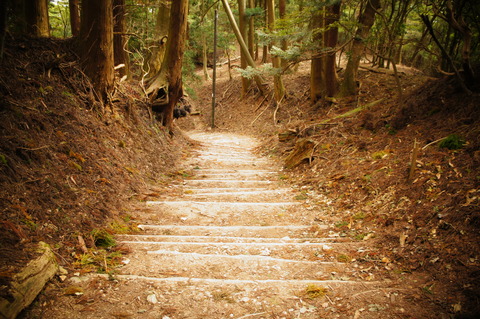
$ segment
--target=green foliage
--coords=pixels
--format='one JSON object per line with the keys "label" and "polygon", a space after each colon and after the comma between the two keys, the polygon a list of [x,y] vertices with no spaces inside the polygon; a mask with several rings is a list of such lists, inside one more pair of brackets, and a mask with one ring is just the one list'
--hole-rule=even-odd
{"label": "green foliage", "polygon": [[59,38],[66,38],[71,36],[71,28],[70,21],[68,0],[59,0],[55,1],[49,1],[49,19],[51,30],[51,36]]}
{"label": "green foliage", "polygon": [[255,69],[249,66],[246,67],[248,68],[242,69],[236,69],[240,72],[241,76],[249,79],[253,79],[256,76],[272,76],[276,75],[281,74],[283,70],[280,68],[274,68],[272,64],[270,63],[265,63]]}
{"label": "green foliage", "polygon": [[456,134],[451,134],[440,142],[439,145],[440,148],[446,148],[450,150],[457,150],[463,148],[464,144],[466,143],[465,139],[464,139]]}
{"label": "green foliage", "polygon": [[0,163],[4,165],[7,165],[8,163],[6,156],[4,154],[0,154]]}
{"label": "green foliage", "polygon": [[323,287],[318,286],[314,284],[309,284],[305,289],[303,293],[304,297],[308,299],[314,299],[321,298],[325,296],[327,292],[327,289]]}
{"label": "green foliage", "polygon": [[256,7],[254,8],[246,8],[245,13],[246,18],[254,17],[262,17],[264,14],[264,10],[260,7]]}
{"label": "green foliage", "polygon": [[93,229],[91,233],[92,236],[95,244],[97,247],[106,248],[110,248],[116,245],[116,242],[112,234],[103,229]]}

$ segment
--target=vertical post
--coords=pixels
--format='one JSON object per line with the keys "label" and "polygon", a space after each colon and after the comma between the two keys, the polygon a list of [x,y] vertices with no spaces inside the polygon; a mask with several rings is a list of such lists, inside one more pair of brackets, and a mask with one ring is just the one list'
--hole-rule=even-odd
{"label": "vertical post", "polygon": [[215,117],[216,95],[216,69],[217,41],[217,27],[218,13],[218,9],[215,9],[214,30],[214,40],[213,61],[213,69],[212,90],[212,104],[211,125],[212,130],[215,126]]}

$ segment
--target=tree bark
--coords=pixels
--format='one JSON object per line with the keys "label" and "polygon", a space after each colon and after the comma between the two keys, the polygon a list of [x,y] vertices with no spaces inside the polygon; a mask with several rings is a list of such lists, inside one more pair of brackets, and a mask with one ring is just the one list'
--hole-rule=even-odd
{"label": "tree bark", "polygon": [[162,114],[163,116],[162,123],[173,135],[173,114],[175,106],[180,98],[183,94],[182,87],[182,66],[186,40],[187,36],[188,0],[174,0],[171,7],[167,47],[164,60],[160,71],[155,77],[147,90],[147,92],[156,96],[159,90],[163,88],[168,96],[168,102],[163,109]]}
{"label": "tree bark", "polygon": [[[248,22],[249,27],[248,32],[248,46],[249,52],[252,57],[254,57],[255,51],[254,52],[255,44],[255,40],[254,33],[255,35],[254,17],[250,15]],[[248,8],[253,9],[255,8],[254,0],[248,0]]]}
{"label": "tree bark", "polygon": [[80,17],[79,4],[79,0],[69,0],[70,21],[72,34],[73,37],[77,37],[79,35],[80,31]]}
{"label": "tree bark", "polygon": [[[274,89],[275,99],[278,103],[284,98],[285,94],[285,89],[282,78],[281,74],[274,74]],[[274,0],[268,0],[267,5],[268,28],[271,33],[275,28],[275,19],[274,4]],[[281,62],[279,57],[273,56],[271,57],[272,61],[273,67],[278,69],[281,68]]]}
{"label": "tree bark", "polygon": [[125,0],[113,0],[114,31],[114,63],[117,67],[117,65],[124,64],[124,66],[118,70],[120,77],[129,76],[129,68],[130,64],[128,55],[125,49],[126,41],[126,30],[125,17],[126,13],[125,6]]}
{"label": "tree bark", "polygon": [[49,37],[50,35],[49,19],[48,12],[48,4],[47,0],[26,0],[25,4],[25,16],[27,24],[27,33],[34,36],[41,37]]}
{"label": "tree bark", "polygon": [[325,24],[327,28],[325,38],[325,46],[331,49],[325,58],[326,86],[326,93],[328,97],[332,97],[336,95],[339,85],[336,69],[336,53],[335,48],[337,44],[338,40],[338,27],[332,25],[339,20],[340,15],[341,1],[331,6],[327,7],[327,11]]}
{"label": "tree bark", "polygon": [[169,34],[170,15],[171,7],[172,0],[160,0],[158,4],[159,5],[156,22],[155,33],[155,39],[152,48],[151,52],[145,62],[144,68],[147,72],[147,79],[151,79],[157,75],[160,72],[166,51]]}
{"label": "tree bark", "polygon": [[340,96],[345,96],[354,95],[356,92],[356,82],[358,69],[363,52],[365,48],[365,41],[369,34],[370,30],[374,23],[376,11],[380,8],[380,0],[368,0],[364,10],[359,17],[359,26],[354,37],[350,56],[348,60],[344,75],[344,79],[341,85],[340,92]]}
{"label": "tree bark", "polygon": [[[326,91],[325,82],[325,58],[323,54],[317,54],[312,57],[311,63],[310,86],[310,94],[311,102],[314,103],[321,99],[325,95]],[[312,18],[311,26],[314,31],[313,41],[323,48],[324,40],[324,32],[320,31],[324,29],[324,12],[323,10],[319,12],[316,12]]]}
{"label": "tree bark", "polygon": [[[248,35],[247,30],[247,26],[245,14],[246,6],[246,4],[245,0],[238,0],[239,20],[239,27],[240,33],[243,39],[246,40]],[[246,94],[249,87],[251,83],[247,78],[243,77],[242,78],[242,86],[241,97],[243,98]],[[242,50],[241,52],[241,68],[244,69],[248,66],[246,55]]]}
{"label": "tree bark", "polygon": [[470,58],[472,39],[472,33],[470,28],[464,20],[460,13],[455,12],[455,9],[452,4],[452,0],[447,0],[447,15],[448,23],[456,30],[461,34],[463,39],[462,56],[462,64],[465,74],[465,78],[467,85],[473,85],[475,81],[475,78],[473,70],[471,66]]}
{"label": "tree bark", "polygon": [[[279,15],[280,19],[284,19],[286,15],[286,0],[279,0]],[[285,51],[288,49],[288,43],[286,39],[282,39],[281,42],[281,48],[284,52]],[[281,64],[282,68],[286,68],[288,64],[288,61],[284,59],[281,59]]]}
{"label": "tree bark", "polygon": [[113,89],[114,79],[113,31],[113,13],[112,0],[82,0],[81,24],[79,40],[80,42],[80,54],[82,66],[86,75],[91,79],[95,90],[99,98],[102,103],[106,102]]}
{"label": "tree bark", "polygon": [[[210,76],[209,76],[207,67],[208,65],[208,49],[206,36],[206,32],[204,31],[205,32],[201,32],[202,53],[202,67],[204,75],[204,80],[206,81],[210,80]],[[204,25],[204,19],[207,13],[206,11],[205,4],[205,0],[201,0],[201,12],[202,16],[201,23],[201,27],[205,26]]]}
{"label": "tree bark", "polygon": [[[245,55],[248,65],[253,68],[256,68],[255,62],[248,52],[248,48],[245,42],[235,21],[234,17],[227,0],[222,0],[223,5],[230,23],[242,51]],[[263,79],[259,76],[253,76],[258,88],[262,95],[265,95],[265,91]]]}

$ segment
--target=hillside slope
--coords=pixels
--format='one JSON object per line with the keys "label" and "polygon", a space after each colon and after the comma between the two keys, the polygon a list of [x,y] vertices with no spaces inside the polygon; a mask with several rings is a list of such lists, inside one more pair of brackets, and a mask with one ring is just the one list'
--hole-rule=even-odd
{"label": "hillside slope", "polygon": [[[364,262],[374,262],[376,268],[385,270],[385,278],[400,278],[407,275],[417,275],[427,279],[428,284],[418,288],[418,298],[413,296],[412,302],[418,302],[426,296],[430,301],[437,303],[453,315],[475,317],[480,311],[479,295],[480,269],[480,202],[480,155],[479,94],[464,94],[453,78],[434,79],[423,76],[419,71],[399,66],[403,97],[399,102],[394,76],[391,71],[363,66],[359,72],[359,97],[338,99],[330,103],[311,104],[308,98],[309,65],[302,65],[297,73],[284,76],[288,95],[280,106],[252,94],[244,99],[233,93],[240,90],[239,80],[227,81],[225,69],[219,72],[217,120],[219,129],[248,132],[264,138],[263,153],[284,159],[306,140],[312,146],[306,159],[296,166],[285,170],[284,178],[302,189],[306,202],[329,207],[331,214],[317,216],[318,220],[335,223],[339,232],[345,236],[370,242],[373,246],[382,248],[380,254],[367,257]],[[208,85],[198,105],[208,105],[210,89]],[[411,160],[417,141],[417,159],[410,180]],[[204,108],[205,123],[209,122],[209,108]],[[354,260],[359,256],[348,256]]]}
{"label": "hillside slope", "polygon": [[167,174],[173,172],[184,140],[180,135],[172,139],[158,126],[142,100],[139,87],[126,83],[117,86],[112,106],[103,110],[95,100],[91,85],[80,70],[76,56],[71,49],[72,44],[62,40],[24,38],[7,41],[0,73],[0,227],[0,283],[3,295],[9,293],[5,285],[18,268],[32,257],[34,244],[40,240],[51,244],[60,264],[66,267],[80,255],[82,248],[77,236],[82,236],[88,247],[95,247],[93,230],[104,229],[108,232],[113,232],[108,223],[121,226],[130,217],[121,207],[132,198],[142,198],[148,183],[168,180]]}

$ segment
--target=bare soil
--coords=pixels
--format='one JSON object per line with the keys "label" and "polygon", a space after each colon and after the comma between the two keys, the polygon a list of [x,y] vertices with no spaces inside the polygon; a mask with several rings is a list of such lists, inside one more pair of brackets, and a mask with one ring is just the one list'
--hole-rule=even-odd
{"label": "bare soil", "polygon": [[[121,246],[108,250],[97,249],[92,230],[103,229],[112,234],[127,233],[136,234],[137,224],[145,218],[145,201],[189,197],[183,192],[168,186],[189,179],[195,170],[186,159],[194,157],[193,142],[178,133],[173,140],[154,123],[135,84],[119,86],[113,108],[104,110],[98,108],[89,92],[88,82],[78,70],[75,56],[64,41],[17,39],[7,45],[0,75],[1,108],[0,137],[0,206],[2,213],[0,224],[0,284],[3,295],[8,295],[8,279],[30,258],[29,244],[41,240],[50,243],[68,274],[65,282],[58,276],[22,316],[26,318],[100,318],[99,313],[106,318],[210,318],[209,309],[225,309],[218,316],[281,318],[307,317],[313,305],[324,318],[371,318],[383,315],[393,318],[477,318],[480,312],[479,200],[480,180],[479,95],[465,95],[452,78],[430,79],[415,70],[401,67],[402,101],[398,100],[392,71],[361,68],[359,96],[311,105],[308,96],[308,64],[301,65],[298,72],[284,76],[289,97],[279,105],[258,95],[253,87],[245,98],[239,98],[240,82],[238,75],[229,82],[225,68],[219,71],[217,119],[215,131],[253,136],[261,140],[256,153],[277,164],[277,182],[294,192],[294,198],[308,208],[304,221],[310,225],[325,224],[340,237],[361,245],[365,250],[347,249],[332,257],[348,268],[362,265],[366,280],[370,273],[390,286],[359,290],[343,301],[345,294],[331,295],[305,303],[305,299],[287,299],[281,290],[254,289],[255,301],[233,286],[202,287],[192,291],[192,285],[158,283],[154,281],[108,280],[108,276],[81,281],[85,273],[98,271],[111,274],[133,250]],[[201,115],[180,119],[177,124],[185,130],[209,130],[210,86],[208,82],[197,89],[197,98],[193,102]],[[297,141],[306,137],[316,144],[312,157],[293,169],[282,169],[283,160],[293,149]],[[436,141],[455,133],[466,142],[459,150],[442,149]],[[413,178],[408,181],[412,151],[415,139],[420,146]],[[156,222],[181,223],[184,216],[156,215]],[[287,211],[282,222],[294,225],[299,216],[295,211]],[[294,137],[286,142],[278,142],[278,134],[288,129]],[[336,117],[366,104],[365,109],[352,116]],[[152,291],[161,302],[154,305],[146,299]],[[224,227],[240,222],[231,216],[223,220]],[[78,240],[79,235],[85,239],[89,253],[85,254]],[[254,223],[280,222],[265,216]],[[266,313],[263,304],[282,305]],[[205,308],[187,308],[199,301]],[[81,293],[65,289],[79,285]],[[278,258],[287,258],[289,252],[279,252]],[[394,305],[385,311],[383,304]]]}

